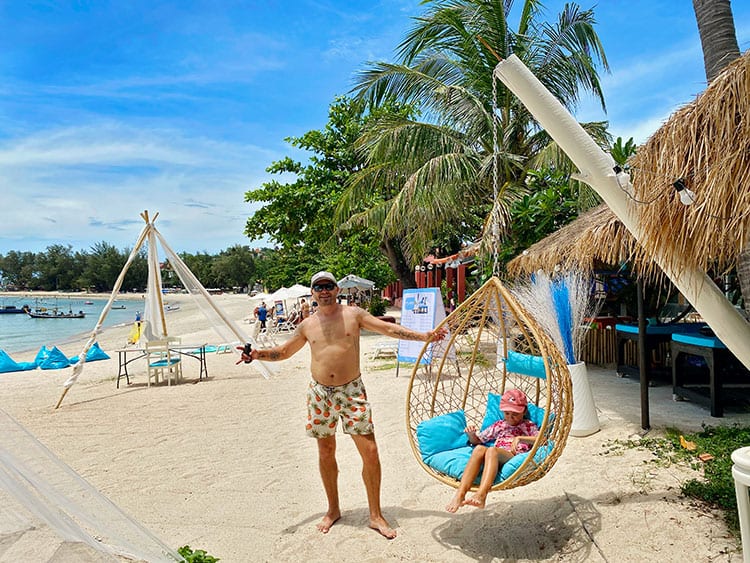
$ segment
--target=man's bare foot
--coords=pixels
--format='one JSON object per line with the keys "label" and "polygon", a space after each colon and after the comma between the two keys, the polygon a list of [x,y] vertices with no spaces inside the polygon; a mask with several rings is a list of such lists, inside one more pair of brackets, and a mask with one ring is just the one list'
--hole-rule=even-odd
{"label": "man's bare foot", "polygon": [[462,505],[471,506],[478,508],[485,508],[486,496],[476,495],[476,494],[464,501],[463,501]]}
{"label": "man's bare foot", "polygon": [[324,534],[328,532],[334,523],[341,517],[340,513],[336,513],[332,514],[328,512],[323,518],[320,523],[317,524],[317,529]]}
{"label": "man's bare foot", "polygon": [[446,510],[451,513],[455,513],[464,503],[465,496],[457,492],[451,500],[446,506]]}
{"label": "man's bare foot", "polygon": [[392,528],[382,516],[377,518],[371,518],[370,520],[369,527],[377,531],[387,539],[393,539],[397,536],[397,532]]}

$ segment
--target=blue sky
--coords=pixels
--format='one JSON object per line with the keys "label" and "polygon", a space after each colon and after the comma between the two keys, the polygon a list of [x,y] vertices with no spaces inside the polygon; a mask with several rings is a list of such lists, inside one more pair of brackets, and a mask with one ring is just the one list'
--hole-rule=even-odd
{"label": "blue sky", "polygon": [[[244,200],[244,193],[271,178],[265,170],[271,162],[295,153],[283,139],[325,126],[329,103],[351,89],[353,76],[370,61],[392,60],[395,48],[423,8],[417,0],[100,0],[14,0],[0,3],[0,200],[4,206],[0,228],[0,254],[11,250],[42,251],[51,244],[67,244],[82,251],[103,240],[121,248],[131,247],[142,227],[141,211],[159,212],[158,227],[176,251],[215,253],[235,244],[258,244],[243,235],[243,228],[253,209]],[[584,100],[576,115],[581,121],[609,119],[612,133],[644,142],[674,110],[695,98],[706,86],[700,45],[691,0],[600,0],[594,10],[612,73],[603,77],[608,112],[605,116],[590,100]],[[741,52],[750,48],[750,1],[732,3]],[[565,2],[547,1],[547,12],[553,17]],[[579,2],[584,9],[595,2]]]}

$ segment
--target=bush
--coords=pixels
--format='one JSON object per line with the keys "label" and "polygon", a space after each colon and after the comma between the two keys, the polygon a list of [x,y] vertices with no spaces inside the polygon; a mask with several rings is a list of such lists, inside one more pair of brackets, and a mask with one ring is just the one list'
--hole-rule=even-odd
{"label": "bush", "polygon": [[216,563],[221,559],[208,555],[206,551],[198,549],[193,551],[188,544],[178,549],[178,553],[184,558],[187,563]]}
{"label": "bush", "polygon": [[377,316],[382,316],[386,313],[387,309],[387,302],[382,299],[380,295],[373,295],[368,307],[370,314]]}

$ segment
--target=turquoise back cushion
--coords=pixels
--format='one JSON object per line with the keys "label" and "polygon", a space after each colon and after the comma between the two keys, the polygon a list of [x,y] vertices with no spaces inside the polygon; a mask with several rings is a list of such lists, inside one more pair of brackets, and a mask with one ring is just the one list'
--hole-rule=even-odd
{"label": "turquoise back cushion", "polygon": [[517,352],[510,350],[505,361],[506,369],[511,372],[537,377],[542,379],[546,379],[546,373],[543,358],[540,356],[530,355]]}

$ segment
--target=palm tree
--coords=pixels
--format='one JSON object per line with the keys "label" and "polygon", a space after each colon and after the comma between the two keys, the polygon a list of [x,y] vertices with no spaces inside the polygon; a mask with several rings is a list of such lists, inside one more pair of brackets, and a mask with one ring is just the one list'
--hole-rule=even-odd
{"label": "palm tree", "polygon": [[[709,84],[720,72],[727,65],[740,56],[732,10],[729,0],[693,0],[693,4],[702,47],[706,77]],[[738,255],[736,268],[745,310],[750,313],[750,241],[746,240],[743,251]]]}
{"label": "palm tree", "polygon": [[[501,84],[492,80],[498,54],[503,58],[515,53],[563,104],[574,110],[583,91],[588,91],[605,106],[597,71],[597,63],[608,70],[603,48],[595,32],[593,12],[568,3],[553,23],[543,19],[543,4],[538,0],[522,1],[518,27],[514,30],[508,25],[514,0],[427,0],[428,7],[398,48],[398,63],[377,62],[360,74],[354,92],[375,106],[394,100],[416,108],[421,119],[396,115],[378,121],[358,141],[365,154],[367,166],[354,176],[338,209],[337,220],[344,224],[356,222],[381,228],[385,240],[397,239],[405,256],[413,263],[428,251],[438,236],[474,237],[483,220],[485,235],[498,235],[486,226],[493,224],[502,232],[508,227],[509,205],[527,190],[524,180],[528,169],[539,164],[538,159],[559,155],[519,100]],[[606,144],[604,124],[598,122],[589,128]],[[357,212],[355,202],[369,201],[369,210]],[[493,177],[493,157],[497,155],[497,178]]]}
{"label": "palm tree", "polygon": [[730,0],[692,0],[702,46],[705,71],[708,83],[712,81],[726,65],[740,56]]}

